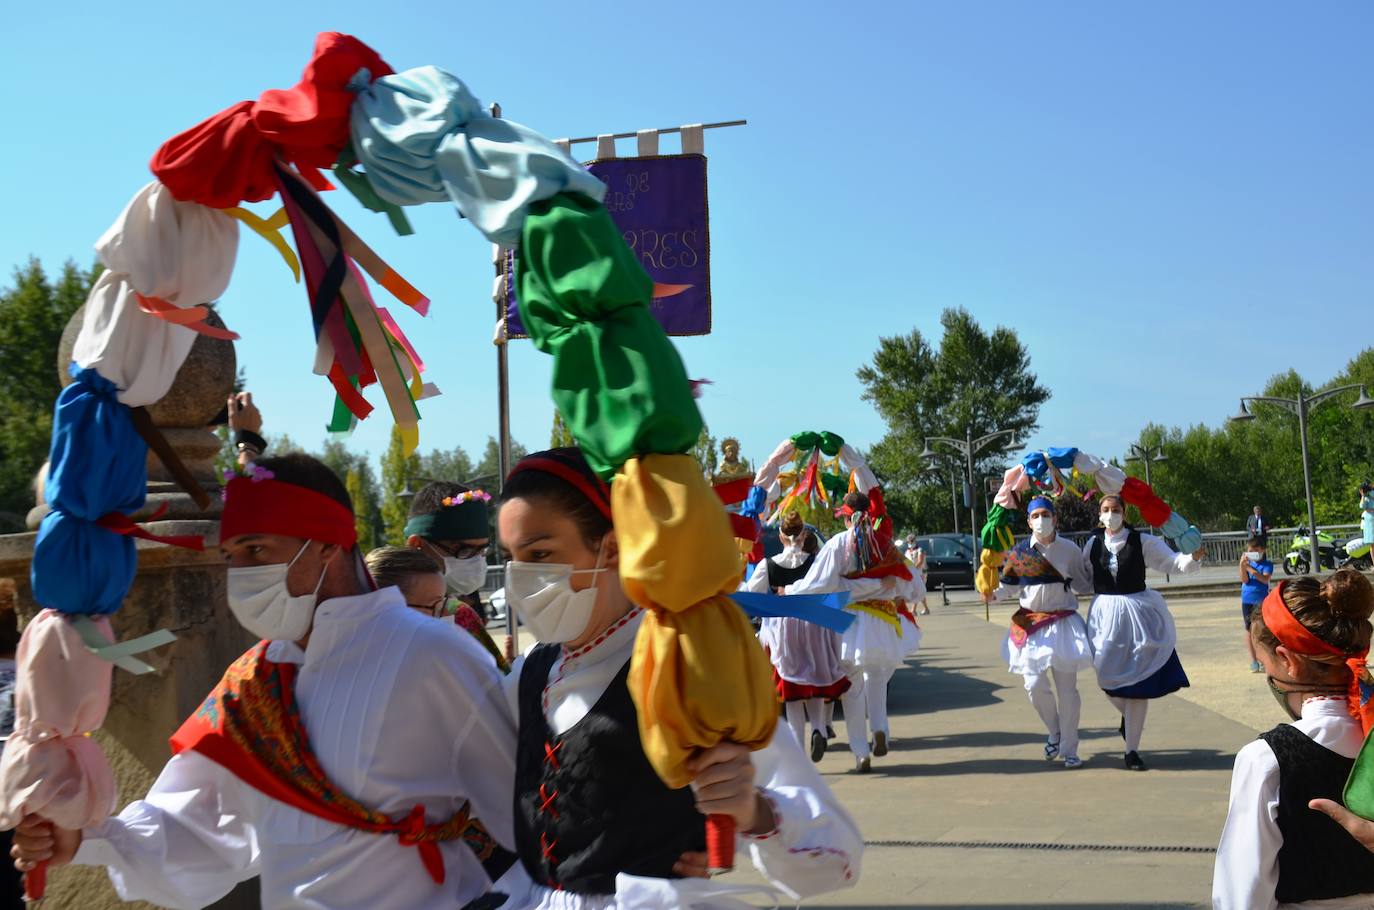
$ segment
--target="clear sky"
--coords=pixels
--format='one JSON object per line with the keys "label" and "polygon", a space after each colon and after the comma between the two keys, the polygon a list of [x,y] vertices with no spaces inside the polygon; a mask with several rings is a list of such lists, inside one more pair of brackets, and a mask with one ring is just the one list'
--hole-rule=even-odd
{"label": "clear sky", "polygon": [[[0,100],[7,115],[0,151],[6,213],[0,220],[0,264],[7,269],[35,253],[53,270],[68,256],[88,263],[92,243],[149,176],[146,162],[161,141],[230,104],[297,81],[318,30],[349,31],[371,44],[397,69],[432,63],[461,76],[478,96],[553,138],[748,117],[749,127],[708,133],[715,334],[678,341],[690,375],[713,380],[700,404],[714,433],[741,437],[746,457],[764,459],[778,441],[801,429],[830,429],[865,447],[885,432],[853,376],[882,337],[918,328],[937,339],[939,310],[955,304],[1018,331],[1051,398],[1036,442],[1117,455],[1145,423],[1218,423],[1272,374],[1290,368],[1323,382],[1369,341],[1374,318],[1374,112],[1369,51],[1374,7],[1364,2],[1241,2],[1121,4],[1042,2],[572,4],[370,3],[90,3],[12,3],[0,33]],[[431,319],[399,314],[445,396],[422,404],[422,449],[460,444],[476,454],[497,426],[488,244],[444,204],[411,211],[417,234],[404,239],[342,194],[330,194],[337,211],[434,301]],[[327,381],[310,374],[312,343],[306,296],[262,240],[244,232],[235,277],[221,307],[272,431],[318,445],[333,402]],[[531,448],[547,444],[551,415],[548,359],[519,342],[512,352],[514,437]],[[376,455],[385,447],[390,419],[380,406],[349,443]]]}

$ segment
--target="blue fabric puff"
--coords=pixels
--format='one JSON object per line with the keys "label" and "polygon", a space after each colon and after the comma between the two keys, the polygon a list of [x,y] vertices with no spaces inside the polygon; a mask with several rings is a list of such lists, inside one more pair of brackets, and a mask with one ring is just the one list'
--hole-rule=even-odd
{"label": "blue fabric puff", "polygon": [[1023,459],[1022,464],[1027,476],[1035,480],[1040,480],[1048,476],[1048,464],[1042,452],[1029,452]]}
{"label": "blue fabric puff", "polygon": [[1176,541],[1188,530],[1189,526],[1188,522],[1176,512],[1171,512],[1167,521],[1160,527],[1160,531],[1163,536]]}
{"label": "blue fabric puff", "polygon": [[760,487],[754,486],[744,501],[740,510],[740,514],[747,517],[758,518],[763,512],[766,506],[767,491]]}
{"label": "blue fabric puff", "polygon": [[605,195],[605,186],[547,138],[516,122],[492,117],[458,78],[436,67],[426,66],[383,77],[360,89],[351,110],[352,143],[370,184],[383,199],[399,205],[413,205],[449,199],[490,241],[516,247],[529,206],[562,193],[578,193],[599,202]]}
{"label": "blue fabric puff", "polygon": [[1183,534],[1179,536],[1175,542],[1180,552],[1190,554],[1195,552],[1201,548],[1203,543],[1202,535],[1199,529],[1194,526],[1189,526],[1187,530]]}
{"label": "blue fabric puff", "polygon": [[45,499],[52,510],[40,525],[30,572],[35,601],[68,614],[99,614],[116,612],[133,580],[137,564],[134,540],[95,525],[94,521],[111,512],[133,513],[145,505],[147,446],[134,428],[127,408],[116,400],[117,388],[93,369],[79,369],[74,363],[70,369],[75,381],[61,392],[56,403]]}
{"label": "blue fabric puff", "polygon": [[1060,470],[1070,469],[1074,466],[1074,462],[1079,450],[1071,447],[1053,447],[1046,450],[1050,463]]}

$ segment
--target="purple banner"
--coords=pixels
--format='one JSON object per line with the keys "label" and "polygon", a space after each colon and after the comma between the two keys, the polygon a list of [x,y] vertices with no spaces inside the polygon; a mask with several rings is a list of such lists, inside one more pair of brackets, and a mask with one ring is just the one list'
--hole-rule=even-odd
{"label": "purple banner", "polygon": [[[707,163],[705,155],[672,155],[668,156],[605,159],[591,162],[587,168],[608,186],[604,204],[626,242],[655,283],[651,311],[669,335],[702,335],[711,332],[711,313]],[[515,254],[507,254],[504,267],[509,337],[526,337],[515,301]]]}

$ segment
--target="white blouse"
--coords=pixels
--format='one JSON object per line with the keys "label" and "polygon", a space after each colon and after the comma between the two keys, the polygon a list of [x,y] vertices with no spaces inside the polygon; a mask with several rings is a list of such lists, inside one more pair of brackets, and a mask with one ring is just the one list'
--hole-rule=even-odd
{"label": "white blouse", "polygon": [[[1140,537],[1142,553],[1146,566],[1158,572],[1173,574],[1186,574],[1200,570],[1201,563],[1189,554],[1177,553],[1158,537],[1142,531]],[[1109,555],[1109,570],[1115,579],[1117,572],[1117,556],[1126,544],[1131,529],[1123,527],[1115,533],[1105,532],[1104,545]],[[1090,584],[1093,577],[1092,547],[1094,539],[1090,536],[1084,543],[1082,549],[1082,570]]]}
{"label": "white blouse", "polygon": [[[330,780],[362,803],[396,820],[422,803],[428,823],[446,822],[470,799],[476,814],[501,844],[512,845],[515,728],[501,700],[501,677],[487,653],[465,630],[418,614],[393,587],[360,596],[332,599],[319,605],[306,651],[291,642],[272,642],[268,659],[300,665],[294,694],[312,748]],[[120,897],[172,908],[203,908],[226,894],[238,883],[259,874],[263,906],[279,910],[372,910],[383,907],[451,910],[488,889],[486,873],[461,839],[440,844],[447,884],[437,886],[424,868],[417,851],[390,835],[373,834],[331,823],[270,798],[198,752],[186,752],[171,758],[144,799],[133,802],[118,815],[87,829],[74,863],[106,866]]]}
{"label": "white blouse", "polygon": [[1071,585],[1067,589],[1063,583],[1054,582],[1043,584],[1001,583],[995,592],[995,599],[1002,600],[1016,595],[1022,608],[1034,612],[1077,611],[1078,604],[1074,591],[1091,594],[1092,590],[1092,574],[1085,565],[1078,546],[1057,535],[1047,544],[1033,538],[1030,545],[1047,560]]}
{"label": "white blouse", "polygon": [[[1242,748],[1236,756],[1230,792],[1230,803],[1215,861],[1212,897],[1213,910],[1275,910],[1280,907],[1327,908],[1368,908],[1374,905],[1374,895],[1359,895],[1346,898],[1309,901],[1294,905],[1279,905],[1275,895],[1279,875],[1278,854],[1283,842],[1277,820],[1280,780],[1279,764],[1271,747],[1262,740],[1255,740]],[[1291,724],[1318,744],[1352,760],[1358,755],[1364,739],[1358,721],[1350,715],[1344,699],[1321,698],[1304,701],[1301,719]]]}
{"label": "white blouse", "polygon": [[912,579],[908,580],[893,576],[884,578],[846,578],[847,567],[847,547],[853,536],[853,530],[847,530],[829,539],[817,555],[806,577],[784,589],[787,595],[847,591],[851,602],[870,600],[894,600],[900,598],[913,605],[926,598],[927,592],[920,571],[912,571]]}

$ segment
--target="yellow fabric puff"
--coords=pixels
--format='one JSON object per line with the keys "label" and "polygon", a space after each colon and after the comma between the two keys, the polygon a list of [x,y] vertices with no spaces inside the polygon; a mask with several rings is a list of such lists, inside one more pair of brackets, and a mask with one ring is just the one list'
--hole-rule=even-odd
{"label": "yellow fabric puff", "polygon": [[1005,556],[1005,551],[983,549],[980,554],[980,567],[976,575],[975,582],[978,591],[983,594],[992,594],[1000,585],[1000,572]]}
{"label": "yellow fabric puff", "polygon": [[652,454],[628,459],[618,471],[611,486],[613,520],[619,548],[620,571],[623,587],[631,600],[643,608],[682,611],[714,595],[735,591],[740,579],[739,553],[723,506],[692,456]]}
{"label": "yellow fabric puff", "polygon": [[[693,779],[686,763],[699,751],[728,740],[756,751],[768,745],[777,724],[778,709],[769,660],[757,642],[745,613],[726,596],[714,596],[682,612],[648,610],[638,632],[627,684],[637,709],[640,735],[646,757],[668,788],[684,787]],[[690,568],[690,555],[679,561]]]}

